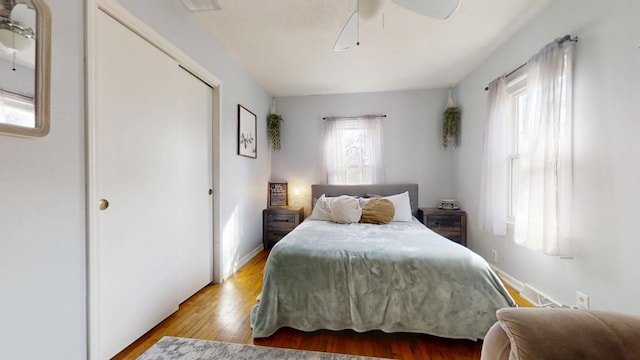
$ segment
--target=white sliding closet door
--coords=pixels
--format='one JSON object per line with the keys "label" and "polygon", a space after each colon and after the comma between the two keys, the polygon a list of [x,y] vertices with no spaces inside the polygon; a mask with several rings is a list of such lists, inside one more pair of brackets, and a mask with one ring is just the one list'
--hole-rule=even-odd
{"label": "white sliding closet door", "polygon": [[97,213],[95,237],[89,246],[96,246],[90,266],[94,269],[91,287],[92,354],[98,359],[107,359],[116,354],[176,310],[179,303],[212,281],[213,238],[212,233],[212,199],[208,192],[212,185],[212,89],[184,70],[172,59],[101,11],[97,15],[95,127],[94,131],[95,191],[99,199],[106,199],[110,205]]}

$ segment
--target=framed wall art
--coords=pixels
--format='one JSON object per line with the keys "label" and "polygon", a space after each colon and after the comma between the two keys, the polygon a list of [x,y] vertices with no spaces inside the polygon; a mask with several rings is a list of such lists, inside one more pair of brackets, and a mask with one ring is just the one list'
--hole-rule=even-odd
{"label": "framed wall art", "polygon": [[269,192],[268,197],[268,207],[284,207],[288,206],[288,186],[287,182],[269,182],[268,189]]}
{"label": "framed wall art", "polygon": [[257,158],[257,118],[255,114],[238,103],[238,155],[253,158]]}

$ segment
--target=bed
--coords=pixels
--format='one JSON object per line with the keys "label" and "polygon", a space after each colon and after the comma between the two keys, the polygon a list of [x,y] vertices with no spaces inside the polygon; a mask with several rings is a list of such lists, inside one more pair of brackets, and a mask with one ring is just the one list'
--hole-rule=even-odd
{"label": "bed", "polygon": [[[472,340],[483,339],[487,331],[496,321],[495,313],[497,309],[516,306],[513,300],[485,260],[465,247],[444,238],[430,230],[413,217],[411,221],[393,222],[386,225],[362,224],[338,224],[328,221],[307,219],[273,247],[265,266],[262,292],[258,303],[251,311],[251,323],[254,338],[272,336],[279,328],[288,327],[303,331],[352,329],[359,332],[371,331],[423,333],[441,337]],[[348,195],[365,196],[373,194],[385,196],[408,191],[413,215],[417,213],[418,189],[416,184],[398,185],[337,186],[325,185],[312,185],[312,196],[317,200],[322,193],[328,196]]]}

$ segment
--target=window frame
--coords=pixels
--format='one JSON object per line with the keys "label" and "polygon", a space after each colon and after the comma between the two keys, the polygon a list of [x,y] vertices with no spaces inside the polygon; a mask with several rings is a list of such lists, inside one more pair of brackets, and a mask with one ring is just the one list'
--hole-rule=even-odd
{"label": "window frame", "polygon": [[[528,113],[526,107],[521,113],[518,100],[523,96],[528,96],[527,77],[527,73],[524,68],[509,75],[507,85],[507,93],[510,98],[510,114],[508,122],[508,132],[509,136],[508,145],[509,148],[507,161],[508,171],[507,218],[507,223],[512,226],[515,222],[515,209],[516,205],[518,180],[517,177],[518,170],[513,164],[520,159],[521,149],[521,140],[524,138],[522,130],[522,126],[527,126],[525,118]],[[529,105],[526,97],[523,105]],[[567,81],[563,78],[558,78],[557,81]],[[565,52],[564,60],[566,64],[567,56]]]}
{"label": "window frame", "polygon": [[519,101],[524,96],[524,104],[526,107],[527,85],[527,76],[526,72],[522,71],[513,74],[507,85],[507,92],[510,98],[509,100],[511,104],[510,108],[511,112],[508,123],[508,132],[509,136],[508,145],[509,150],[507,159],[508,173],[507,215],[507,223],[511,225],[515,223],[515,212],[517,193],[518,180],[517,175],[518,171],[516,163],[520,158],[522,134],[522,125],[524,125],[523,115],[526,115],[526,108],[520,112],[522,103]]}
{"label": "window frame", "polygon": [[[357,137],[367,137],[366,141],[370,142],[374,139],[369,139],[367,131],[361,127],[359,122],[349,120],[344,120],[347,125],[340,130],[343,138],[350,137],[355,141],[352,147],[346,148],[343,157],[345,175],[345,185],[364,184],[363,176],[366,172],[370,172],[373,165],[371,162],[371,156],[359,145],[363,145],[363,141],[357,141]],[[355,163],[351,161],[350,150],[354,149],[358,150],[359,156],[359,162]],[[356,182],[354,177],[358,178]],[[356,175],[358,176],[348,176],[351,175]]]}
{"label": "window frame", "polygon": [[[332,141],[339,142],[347,138],[354,138],[362,137],[359,141],[354,142],[355,147],[360,153],[360,162],[354,166],[349,157],[349,147],[343,149],[341,160],[334,165],[341,164],[341,166],[334,168],[330,168],[330,164],[323,160],[327,178],[327,183],[339,185],[360,185],[380,183],[379,171],[383,171],[383,163],[376,163],[382,159],[374,160],[380,157],[382,151],[382,125],[380,121],[377,117],[372,117],[364,116],[362,117],[353,117],[337,118],[324,121],[330,121],[342,124],[330,134],[325,131],[324,147],[323,152],[326,157],[327,136],[332,136]],[[371,125],[365,126],[363,124],[370,121],[378,121],[378,132],[372,131]],[[350,173],[359,175],[355,177],[349,176]],[[337,182],[335,181],[344,177],[343,181]],[[380,155],[375,155],[375,151],[379,151]],[[335,150],[340,147],[334,147]],[[339,177],[337,174],[343,174]]]}
{"label": "window frame", "polygon": [[[17,127],[33,129],[37,127],[35,112],[35,103],[34,98],[10,91],[6,90],[0,90],[0,124],[13,127]],[[31,124],[27,125],[7,122],[4,115],[8,113],[7,108],[19,112],[25,112],[30,113],[31,117],[30,119]]]}

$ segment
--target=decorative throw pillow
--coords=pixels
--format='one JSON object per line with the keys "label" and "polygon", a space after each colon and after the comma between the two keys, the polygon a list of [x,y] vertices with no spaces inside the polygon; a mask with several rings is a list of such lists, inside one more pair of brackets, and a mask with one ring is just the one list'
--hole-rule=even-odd
{"label": "decorative throw pillow", "polygon": [[412,220],[412,214],[410,200],[409,196],[408,191],[402,192],[404,193],[383,197],[392,202],[394,206],[395,212],[393,219],[390,221],[409,222]]}
{"label": "decorative throw pillow", "polygon": [[331,214],[331,203],[334,198],[327,198],[323,193],[316,201],[311,214],[309,218],[315,220],[319,220],[332,221]]}
{"label": "decorative throw pillow", "polygon": [[363,205],[362,210],[362,215],[360,221],[361,223],[382,224],[387,224],[393,219],[395,212],[394,206],[392,202],[386,199],[380,198],[376,198],[368,201]]}
{"label": "decorative throw pillow", "polygon": [[362,209],[360,206],[358,199],[347,195],[343,195],[334,199],[331,203],[331,210],[330,212],[331,218],[334,222],[344,224],[354,223],[359,221],[361,217],[362,213]]}

